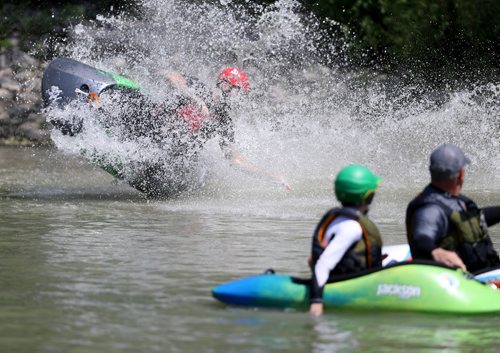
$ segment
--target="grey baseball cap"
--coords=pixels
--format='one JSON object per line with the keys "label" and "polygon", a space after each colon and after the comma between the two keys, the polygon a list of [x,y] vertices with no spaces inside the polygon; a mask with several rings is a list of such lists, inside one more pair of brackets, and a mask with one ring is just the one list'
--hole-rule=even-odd
{"label": "grey baseball cap", "polygon": [[470,163],[470,160],[459,147],[453,144],[443,144],[438,147],[431,153],[430,160],[430,164],[429,169],[432,175],[443,178],[451,177],[455,175],[459,172],[461,168]]}

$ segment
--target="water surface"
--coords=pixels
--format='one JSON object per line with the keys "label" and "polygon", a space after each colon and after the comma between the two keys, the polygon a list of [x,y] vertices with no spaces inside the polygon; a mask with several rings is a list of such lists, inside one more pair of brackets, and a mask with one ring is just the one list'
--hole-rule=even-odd
{"label": "water surface", "polygon": [[[211,288],[220,283],[273,268],[279,272],[306,276],[311,233],[320,215],[334,202],[330,192],[308,197],[309,186],[293,182],[294,190],[288,193],[264,183],[256,190],[245,190],[244,183],[227,194],[214,192],[171,200],[149,201],[133,189],[114,181],[112,177],[77,158],[71,158],[53,150],[24,148],[1,148],[0,153],[0,226],[2,237],[0,244],[0,347],[7,352],[345,352],[443,352],[495,352],[500,338],[498,315],[461,317],[407,313],[333,312],[318,318],[312,318],[305,312],[235,308],[218,303],[210,295]],[[383,197],[382,191],[374,206],[373,217],[380,225],[386,244],[394,244],[404,242],[402,216],[406,201],[417,189],[400,194],[386,187],[389,197]],[[499,191],[471,190],[481,202],[499,202]],[[495,244],[499,248],[500,228],[492,228]],[[389,183],[395,176],[388,175]],[[327,183],[321,189],[329,190]]]}

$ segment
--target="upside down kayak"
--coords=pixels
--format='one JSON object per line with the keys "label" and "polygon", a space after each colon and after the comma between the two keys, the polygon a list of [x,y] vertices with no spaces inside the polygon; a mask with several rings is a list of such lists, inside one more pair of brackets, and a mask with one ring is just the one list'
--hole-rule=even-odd
{"label": "upside down kayak", "polygon": [[[94,136],[88,135],[83,138],[84,144],[77,137],[87,130],[93,131],[86,126],[87,116],[70,113],[49,115],[49,122],[66,137],[66,144],[79,143],[81,156],[118,179],[126,181],[132,187],[150,197],[173,197],[199,189],[205,184],[208,174],[189,159],[192,154],[179,156],[180,151],[184,152],[182,143],[172,143],[172,140],[159,142],[141,135],[137,131],[144,128],[148,133],[155,129],[141,119],[147,117],[152,108],[150,100],[140,92],[141,88],[139,84],[121,75],[99,69],[69,58],[56,58],[49,63],[44,72],[42,80],[42,95],[45,107],[62,108],[71,103],[87,106],[89,102],[98,103],[104,94],[112,96],[117,94],[121,98],[116,107],[124,120],[111,115],[95,124],[102,134],[99,143],[99,148],[95,148]],[[123,126],[132,126],[131,130],[139,135],[123,137]],[[102,117],[105,117],[103,109],[96,109]],[[149,139],[149,144],[141,144]],[[72,138],[79,141],[71,141]]]}
{"label": "upside down kayak", "polygon": [[[469,274],[432,263],[406,262],[364,272],[353,276],[341,278],[336,282],[328,283],[324,288],[323,297],[325,309],[338,309],[404,311],[457,314],[477,314],[500,313],[500,291],[488,284],[482,283]],[[309,303],[309,280],[290,276],[271,273],[266,273],[237,280],[220,285],[212,289],[212,295],[220,301],[227,304],[254,307],[289,308],[306,309]]]}

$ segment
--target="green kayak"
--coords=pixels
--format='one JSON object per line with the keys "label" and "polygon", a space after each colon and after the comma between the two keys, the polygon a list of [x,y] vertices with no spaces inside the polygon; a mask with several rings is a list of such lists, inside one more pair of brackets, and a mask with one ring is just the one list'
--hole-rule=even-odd
{"label": "green kayak", "polygon": [[[428,312],[433,313],[472,314],[500,313],[500,291],[490,285],[477,280],[471,275],[460,270],[455,270],[435,264],[425,263],[409,262],[394,265],[374,270],[327,284],[324,289],[323,299],[326,310],[337,309]],[[227,304],[256,307],[293,308],[305,310],[308,306],[309,288],[309,280],[271,273],[267,273],[226,283],[213,288],[212,293],[215,298]]]}

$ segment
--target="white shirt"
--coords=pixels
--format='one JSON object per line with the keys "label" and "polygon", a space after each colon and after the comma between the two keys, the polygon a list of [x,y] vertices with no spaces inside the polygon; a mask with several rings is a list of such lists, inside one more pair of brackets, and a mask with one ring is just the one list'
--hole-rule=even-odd
{"label": "white shirt", "polygon": [[[314,270],[317,282],[320,287],[323,287],[326,283],[331,272],[339,262],[350,247],[362,238],[362,230],[361,226],[358,222],[344,216],[338,216],[331,223],[326,230],[325,235],[326,239],[329,241],[328,245],[323,252],[316,263]],[[330,242],[330,240],[335,233],[335,237]]]}

